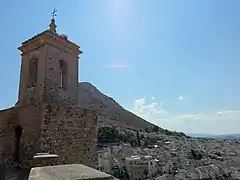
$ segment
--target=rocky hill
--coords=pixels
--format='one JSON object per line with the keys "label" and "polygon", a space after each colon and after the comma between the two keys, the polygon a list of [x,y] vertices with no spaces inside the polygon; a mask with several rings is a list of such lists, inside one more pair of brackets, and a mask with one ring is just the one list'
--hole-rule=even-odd
{"label": "rocky hill", "polygon": [[155,126],[153,124],[147,121],[125,109],[120,105],[112,98],[102,93],[94,86],[90,83],[86,82],[82,82],[80,83],[79,84],[79,103],[81,107],[95,110],[99,115],[99,119],[98,120],[99,126],[106,125],[115,125],[115,126],[127,128],[132,129],[143,129]]}

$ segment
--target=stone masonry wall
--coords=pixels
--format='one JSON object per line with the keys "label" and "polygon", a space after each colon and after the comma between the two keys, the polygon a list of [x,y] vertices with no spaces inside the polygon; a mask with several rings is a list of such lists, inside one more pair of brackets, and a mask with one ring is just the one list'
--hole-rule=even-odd
{"label": "stone masonry wall", "polygon": [[[47,50],[46,53],[45,58],[46,56],[45,63],[45,76],[44,85],[43,102],[49,103],[53,103],[69,105],[77,104],[78,100],[78,58],[76,54],[72,54],[68,52],[63,51],[58,47],[54,46],[46,45]],[[66,88],[61,88],[61,80],[60,71],[61,73],[60,65],[60,61],[64,61],[66,65],[67,69],[67,84],[68,84]],[[60,46],[61,42],[57,45]]]}
{"label": "stone masonry wall", "polygon": [[[32,166],[33,162],[33,157],[37,151],[38,153],[39,147],[38,141],[40,134],[40,107],[33,105],[27,105],[29,106],[15,107],[0,111],[0,161],[5,163],[6,165],[10,167],[18,165],[19,166],[28,168]],[[22,129],[22,135],[20,139],[20,143],[19,158],[20,162],[18,163],[14,161],[15,146],[15,128],[20,125]]]}
{"label": "stone masonry wall", "polygon": [[70,107],[62,106],[63,107],[52,105],[43,105],[42,108],[43,117],[41,127],[40,148],[42,152],[48,153],[55,154],[59,155],[58,164],[67,164],[78,163],[86,165],[91,167],[95,167],[97,159],[96,142],[97,140],[96,135],[97,117],[95,113],[90,110],[82,109],[78,107],[68,106]]}
{"label": "stone masonry wall", "polygon": [[[44,31],[46,32],[42,33],[28,42],[24,42],[20,48],[22,55],[22,59],[20,76],[19,91],[19,96],[17,105],[24,105],[29,103],[30,99],[32,99],[39,103],[56,103],[63,104],[76,105],[78,100],[78,63],[79,47],[68,42],[69,41],[64,40],[56,34],[54,34],[48,31]],[[32,69],[31,64],[31,60],[36,60],[37,64],[37,80],[36,85],[32,89],[30,83],[31,77],[30,73]],[[66,67],[67,71],[67,87],[63,88],[61,86],[61,70],[60,63],[61,61],[65,62]],[[29,90],[33,90],[31,93],[31,97],[29,97]]]}
{"label": "stone masonry wall", "polygon": [[[34,50],[27,53],[22,54],[21,66],[20,77],[19,88],[18,101],[18,105],[23,105],[30,104],[28,103],[33,100],[30,99],[32,99],[37,102],[41,102],[42,100],[44,83],[45,75],[45,63],[46,55],[45,57],[46,52],[46,48],[45,46],[41,46],[39,47],[34,49]],[[36,86],[32,87],[29,87],[30,75],[30,61],[34,59],[38,60],[37,61],[37,65],[38,69],[37,70],[37,82]],[[30,44],[28,48],[33,48],[34,44]]]}

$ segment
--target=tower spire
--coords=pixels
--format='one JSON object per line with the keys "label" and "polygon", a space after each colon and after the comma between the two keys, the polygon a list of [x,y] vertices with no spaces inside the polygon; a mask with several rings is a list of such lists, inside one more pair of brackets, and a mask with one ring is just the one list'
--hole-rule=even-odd
{"label": "tower spire", "polygon": [[58,11],[56,10],[55,8],[51,14],[52,18],[50,23],[49,26],[49,30],[54,33],[56,33],[56,27],[57,27],[55,23],[55,18],[54,20],[55,16],[57,16],[56,12]]}

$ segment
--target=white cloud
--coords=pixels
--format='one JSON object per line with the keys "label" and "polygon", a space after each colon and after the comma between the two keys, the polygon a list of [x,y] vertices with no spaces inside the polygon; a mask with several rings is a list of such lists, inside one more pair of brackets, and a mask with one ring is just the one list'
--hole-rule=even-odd
{"label": "white cloud", "polygon": [[114,68],[121,69],[130,68],[131,67],[130,64],[122,62],[118,62],[116,63],[112,63],[107,65],[108,68]]}
{"label": "white cloud", "polygon": [[132,112],[133,112],[147,120],[150,119],[158,119],[163,117],[168,116],[168,112],[164,109],[162,108],[163,104],[164,103],[159,104],[155,102],[149,103],[143,98],[140,99],[135,101],[134,106]]}
{"label": "white cloud", "polygon": [[151,102],[147,102],[143,97],[142,99],[135,100],[133,109],[131,111],[141,117],[153,123],[165,128],[172,130],[181,131],[189,133],[202,133],[221,134],[240,133],[240,110],[233,110],[214,112],[192,113],[187,113],[174,116],[169,111],[164,108],[164,103]]}

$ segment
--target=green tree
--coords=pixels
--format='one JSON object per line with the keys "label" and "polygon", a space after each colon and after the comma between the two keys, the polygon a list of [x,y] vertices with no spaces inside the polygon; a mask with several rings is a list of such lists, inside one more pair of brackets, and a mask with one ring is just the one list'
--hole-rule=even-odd
{"label": "green tree", "polygon": [[127,171],[125,166],[121,169],[120,174],[120,175],[119,179],[122,180],[129,180],[129,175]]}
{"label": "green tree", "polygon": [[155,125],[154,127],[153,125],[152,131],[154,132],[158,132],[159,131],[159,127]]}
{"label": "green tree", "polygon": [[148,133],[151,131],[147,128],[145,128],[145,132],[149,132]]}
{"label": "green tree", "polygon": [[143,173],[145,176],[146,178],[148,175],[148,170],[146,168],[143,172]]}
{"label": "green tree", "polygon": [[231,173],[228,173],[227,178],[228,180],[232,180],[233,179]]}
{"label": "green tree", "polygon": [[197,160],[201,160],[203,156],[200,152],[194,151],[196,150],[191,149],[191,158]]}
{"label": "green tree", "polygon": [[139,131],[137,131],[137,146],[140,147],[141,145],[140,136],[139,135]]}
{"label": "green tree", "polygon": [[120,168],[117,166],[113,167],[112,169],[114,177],[119,178],[120,178],[121,173],[120,172]]}
{"label": "green tree", "polygon": [[119,142],[119,135],[117,130],[115,129],[117,128],[111,127],[102,127],[98,129],[97,138],[98,138],[98,142],[101,143],[114,143]]}

